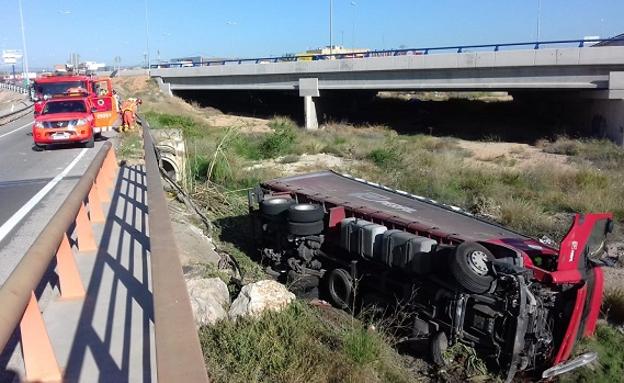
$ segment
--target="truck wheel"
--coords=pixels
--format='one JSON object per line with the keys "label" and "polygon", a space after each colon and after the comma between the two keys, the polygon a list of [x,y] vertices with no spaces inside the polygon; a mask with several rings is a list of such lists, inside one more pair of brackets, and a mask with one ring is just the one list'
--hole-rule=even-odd
{"label": "truck wheel", "polygon": [[296,204],[289,207],[288,216],[289,221],[293,222],[304,223],[310,223],[324,220],[323,219],[325,214],[322,206],[317,204]]}
{"label": "truck wheel", "polygon": [[94,137],[92,134],[90,138],[84,145],[87,148],[94,148]]}
{"label": "truck wheel", "polygon": [[294,204],[294,200],[288,198],[279,197],[273,198],[266,199],[260,202],[260,210],[264,215],[269,216],[274,216],[279,215],[285,213],[292,204]]}
{"label": "truck wheel", "polygon": [[349,272],[344,269],[338,268],[331,271],[328,277],[328,291],[331,299],[336,306],[342,309],[348,309],[352,300],[353,292],[353,280]]}
{"label": "truck wheel", "polygon": [[489,288],[494,278],[490,273],[489,264],[494,258],[493,254],[483,246],[473,242],[464,242],[458,246],[450,256],[450,271],[454,278],[460,286],[473,293],[485,293]]}
{"label": "truck wheel", "polygon": [[306,223],[292,222],[288,222],[288,229],[291,234],[301,236],[305,236],[321,234],[324,229],[324,221],[318,221],[316,222]]}
{"label": "truck wheel", "polygon": [[442,330],[431,337],[430,344],[430,356],[432,361],[436,366],[441,367],[445,365],[446,363],[444,356],[444,353],[448,347],[448,340],[446,335]]}

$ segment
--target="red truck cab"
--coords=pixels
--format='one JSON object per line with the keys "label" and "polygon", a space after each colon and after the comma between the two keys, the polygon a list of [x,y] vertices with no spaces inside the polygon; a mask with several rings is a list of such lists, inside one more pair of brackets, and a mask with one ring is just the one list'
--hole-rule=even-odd
{"label": "red truck cab", "polygon": [[95,109],[91,103],[90,99],[86,97],[66,97],[64,98],[56,98],[44,101],[41,107],[40,113],[36,117],[32,130],[34,143],[36,149],[45,149],[48,145],[73,143],[82,144],[88,148],[94,148],[94,134],[93,127],[94,121],[93,112]]}

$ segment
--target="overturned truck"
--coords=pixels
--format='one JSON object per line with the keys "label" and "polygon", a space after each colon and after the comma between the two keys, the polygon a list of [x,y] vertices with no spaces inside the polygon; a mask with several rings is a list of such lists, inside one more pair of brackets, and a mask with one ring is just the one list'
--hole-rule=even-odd
{"label": "overturned truck", "polygon": [[609,213],[577,215],[558,249],[491,222],[480,219],[456,207],[349,176],[327,171],[267,181],[249,193],[250,212],[260,253],[276,274],[292,281],[301,279],[322,287],[334,305],[343,308],[353,307],[356,301],[387,304],[399,301],[411,314],[411,338],[428,342],[431,360],[442,363],[444,348],[458,342],[474,347],[489,365],[497,368],[509,382],[517,372],[523,371],[537,378],[549,378],[587,364],[596,358],[596,354],[589,352],[569,361],[575,341],[593,334],[599,313],[603,290],[603,275],[597,258],[604,249],[606,235],[613,230],[613,217]]}

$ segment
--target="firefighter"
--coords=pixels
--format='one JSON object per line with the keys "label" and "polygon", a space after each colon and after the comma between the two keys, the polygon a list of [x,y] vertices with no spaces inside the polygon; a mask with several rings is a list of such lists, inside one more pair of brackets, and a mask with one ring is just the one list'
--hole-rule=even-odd
{"label": "firefighter", "polygon": [[136,114],[138,109],[138,105],[142,104],[142,100],[139,98],[129,98],[123,101],[121,105],[122,117],[122,126],[121,131],[124,132],[128,130],[133,130],[135,126]]}

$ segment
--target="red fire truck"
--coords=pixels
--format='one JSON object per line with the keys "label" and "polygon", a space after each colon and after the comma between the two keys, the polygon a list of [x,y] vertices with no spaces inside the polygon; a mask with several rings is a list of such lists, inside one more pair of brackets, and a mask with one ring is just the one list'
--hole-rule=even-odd
{"label": "red fire truck", "polygon": [[118,104],[113,94],[112,82],[110,78],[100,78],[91,76],[77,75],[50,75],[43,77],[37,78],[33,84],[32,98],[35,103],[34,110],[35,116],[41,113],[45,101],[52,98],[61,97],[88,97],[96,111],[93,113],[94,119],[94,132],[97,136],[103,131],[110,130],[116,126],[120,126],[121,122]]}

